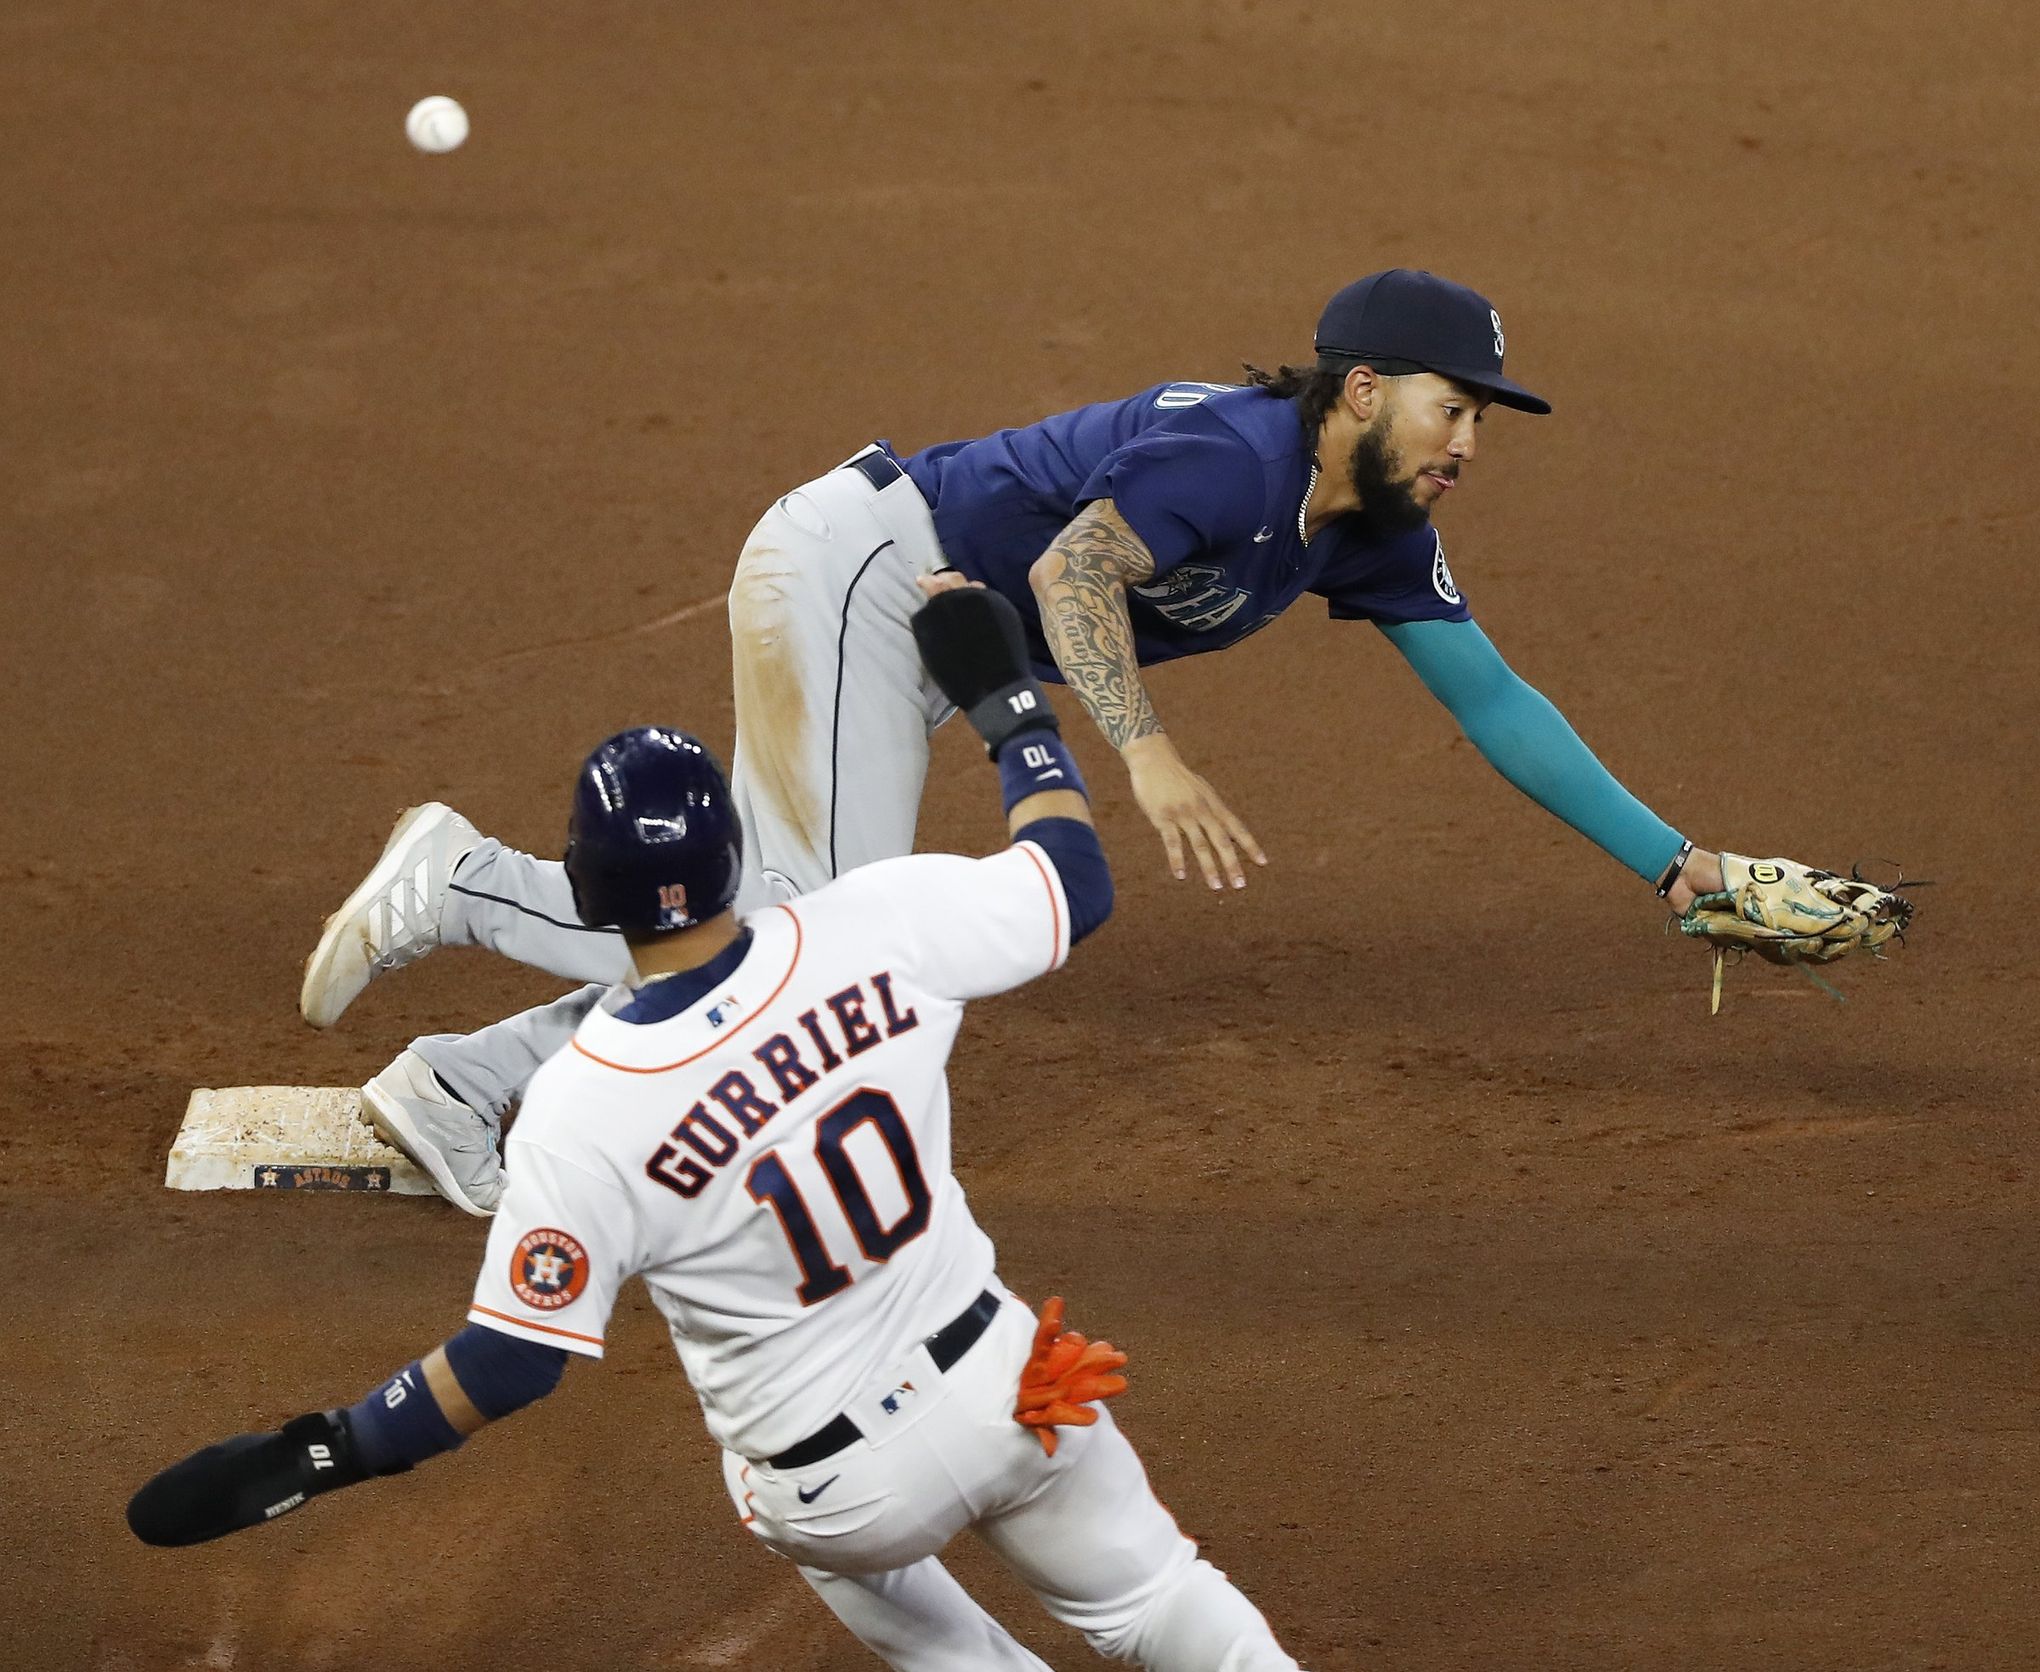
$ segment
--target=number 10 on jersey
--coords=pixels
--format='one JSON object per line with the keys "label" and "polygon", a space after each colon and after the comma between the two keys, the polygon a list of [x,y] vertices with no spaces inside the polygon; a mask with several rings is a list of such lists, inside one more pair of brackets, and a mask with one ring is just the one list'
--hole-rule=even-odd
{"label": "number 10 on jersey", "polygon": [[[883,1092],[868,1087],[852,1094],[815,1122],[813,1151],[864,1257],[880,1265],[927,1228],[932,1200],[910,1132],[895,1102]],[[854,1279],[831,1255],[814,1216],[778,1148],[761,1155],[750,1167],[745,1186],[754,1200],[774,1209],[801,1273],[796,1294],[805,1307],[844,1290]],[[852,1134],[867,1124],[874,1128],[897,1172],[907,1206],[890,1225],[885,1224],[845,1144]]]}

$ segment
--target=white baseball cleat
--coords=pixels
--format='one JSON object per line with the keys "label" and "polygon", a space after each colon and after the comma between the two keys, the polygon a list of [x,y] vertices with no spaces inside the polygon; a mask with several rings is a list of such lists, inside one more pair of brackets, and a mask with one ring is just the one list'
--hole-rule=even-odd
{"label": "white baseball cleat", "polygon": [[442,1195],[468,1213],[486,1218],[494,1213],[503,1185],[497,1126],[489,1118],[452,1096],[423,1059],[408,1049],[362,1088],[363,1110],[378,1133],[428,1173]]}
{"label": "white baseball cleat", "polygon": [[418,960],[440,944],[440,929],[449,884],[456,864],[482,840],[472,823],[441,802],[428,802],[401,815],[373,869],[327,922],[305,968],[300,1000],[301,1015],[315,1028],[331,1027],[366,986],[380,975]]}

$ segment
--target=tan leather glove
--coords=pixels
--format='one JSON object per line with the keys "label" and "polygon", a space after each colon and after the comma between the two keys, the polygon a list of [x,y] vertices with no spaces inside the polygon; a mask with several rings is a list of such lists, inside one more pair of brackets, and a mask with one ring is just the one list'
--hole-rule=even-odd
{"label": "tan leather glove", "polygon": [[1717,965],[1714,1007],[1719,1008],[1719,960],[1728,952],[1751,953],[1777,964],[1824,964],[1859,950],[1879,955],[1888,942],[1902,940],[1915,908],[1907,898],[1857,878],[1815,869],[1784,858],[1757,860],[1726,852],[1719,855],[1726,889],[1697,897],[1678,924],[1685,935],[1706,940],[1716,949]]}

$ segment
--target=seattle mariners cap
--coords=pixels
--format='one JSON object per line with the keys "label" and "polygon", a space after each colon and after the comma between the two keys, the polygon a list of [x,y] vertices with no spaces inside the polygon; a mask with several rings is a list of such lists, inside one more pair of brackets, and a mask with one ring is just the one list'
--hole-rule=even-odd
{"label": "seattle mariners cap", "polygon": [[1339,290],[1326,305],[1315,333],[1315,348],[1322,361],[1365,362],[1388,376],[1428,370],[1491,393],[1496,403],[1533,414],[1549,414],[1550,404],[1503,375],[1504,334],[1499,312],[1477,292],[1427,272],[1400,268],[1368,275]]}

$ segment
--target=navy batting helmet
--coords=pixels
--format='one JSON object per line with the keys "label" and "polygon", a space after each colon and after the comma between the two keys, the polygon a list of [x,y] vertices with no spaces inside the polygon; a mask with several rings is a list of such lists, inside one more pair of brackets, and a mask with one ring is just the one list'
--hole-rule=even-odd
{"label": "navy batting helmet", "polygon": [[670,728],[640,727],[611,736],[587,757],[577,778],[564,865],[581,921],[640,935],[685,929],[727,910],[737,894],[742,866],[742,827],[727,780],[711,752],[696,737]]}

